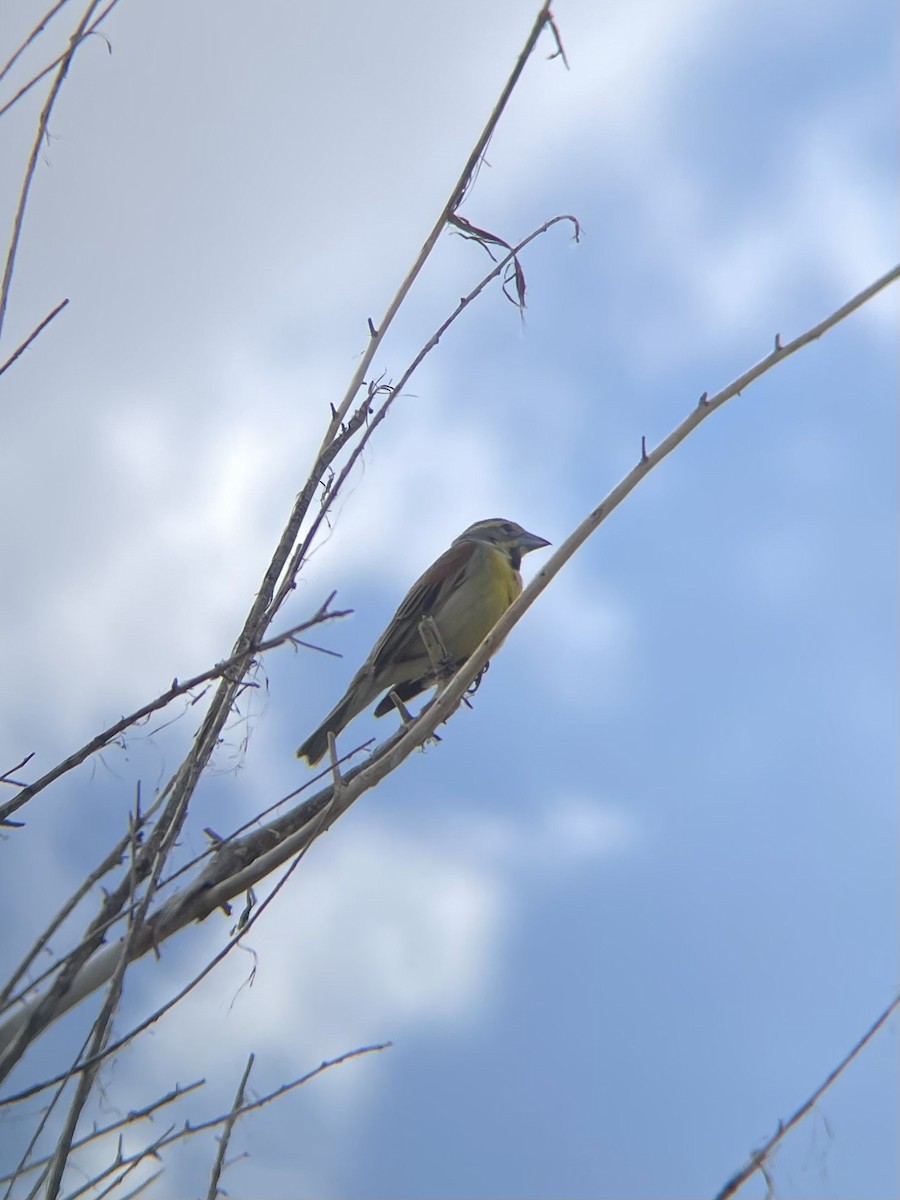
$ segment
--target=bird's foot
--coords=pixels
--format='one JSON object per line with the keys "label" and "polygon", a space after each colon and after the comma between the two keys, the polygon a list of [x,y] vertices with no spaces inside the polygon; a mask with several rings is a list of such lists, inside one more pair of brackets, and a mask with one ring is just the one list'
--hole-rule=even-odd
{"label": "bird's foot", "polygon": [[490,661],[487,661],[481,669],[463,697],[463,701],[470,710],[473,707],[468,698],[476,693],[481,684],[483,678],[490,666]]}

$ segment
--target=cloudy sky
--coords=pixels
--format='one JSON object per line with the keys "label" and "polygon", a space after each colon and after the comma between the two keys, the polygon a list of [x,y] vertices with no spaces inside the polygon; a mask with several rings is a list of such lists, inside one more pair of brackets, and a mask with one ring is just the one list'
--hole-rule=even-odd
{"label": "cloudy sky", "polygon": [[[897,294],[895,289],[770,374],[711,418],[604,524],[509,637],[473,705],[320,841],[240,950],[106,1074],[98,1121],[201,1076],[207,1089],[171,1119],[201,1119],[229,1106],[248,1052],[257,1054],[251,1085],[259,1094],[348,1049],[390,1039],[392,1049],[345,1065],[238,1126],[224,1185],[232,1195],[384,1197],[680,1197],[713,1194],[852,1046],[898,988]],[[227,655],[322,435],[367,339],[436,217],[522,45],[538,6],[520,0],[306,4],[124,1],[81,52],[60,95],[35,178],[0,348],[0,362],[63,296],[70,306],[0,381],[0,500],[2,511],[0,766],[33,751],[35,776],[119,715]],[[462,215],[512,241],[563,211],[583,223],[578,246],[561,225],[528,250],[526,320],[494,288],[445,335],[378,432],[278,627],[303,620],[333,588],[354,615],[318,639],[344,657],[277,651],[199,788],[182,852],[203,850],[203,826],[225,833],[307,778],[292,751],[333,704],[414,577],[472,520],[505,515],[557,543],[695,403],[840,305],[897,261],[896,10],[888,3],[560,0],[555,11],[572,69],[567,72],[545,36],[493,141]],[[14,963],[122,827],[139,782],[146,797],[169,776],[196,727],[198,709],[177,708],[43,793],[2,843],[3,966]],[[897,1016],[773,1159],[779,1196],[886,1197],[898,1188]],[[446,234],[372,369],[393,379],[490,263],[477,246]],[[162,1003],[227,938],[230,922],[215,916],[131,974],[120,1029]],[[8,229],[42,94],[35,91],[0,120],[0,229]],[[68,1062],[91,1017],[87,1005],[43,1039],[11,1083],[19,1086]],[[211,1137],[171,1156],[152,1196],[199,1194],[216,1149]],[[74,21],[67,7],[2,85],[0,103],[64,44]],[[30,0],[4,16],[0,62],[43,14]],[[31,1123],[0,1118],[4,1163]],[[364,716],[344,735],[355,744],[384,729]]]}

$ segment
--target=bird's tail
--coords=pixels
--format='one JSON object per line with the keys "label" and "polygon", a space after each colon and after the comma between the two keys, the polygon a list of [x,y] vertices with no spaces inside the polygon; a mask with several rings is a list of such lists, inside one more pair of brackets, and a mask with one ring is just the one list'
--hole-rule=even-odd
{"label": "bird's tail", "polygon": [[353,681],[342,699],[328,715],[319,726],[304,742],[296,752],[298,758],[306,758],[310,766],[314,766],[327,753],[329,732],[337,736],[353,718],[365,708],[378,693],[378,689],[372,690],[371,682],[367,688],[363,679],[358,678]]}

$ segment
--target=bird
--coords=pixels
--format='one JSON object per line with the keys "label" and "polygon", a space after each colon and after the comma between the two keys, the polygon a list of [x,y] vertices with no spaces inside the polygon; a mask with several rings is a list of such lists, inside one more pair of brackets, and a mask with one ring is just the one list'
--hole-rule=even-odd
{"label": "bird", "polygon": [[[519,569],[523,555],[551,544],[512,521],[493,517],[470,525],[413,585],[344,694],[325,719],[297,750],[297,757],[314,766],[328,750],[328,733],[336,736],[382,692],[388,691],[373,712],[378,718],[393,710],[392,690],[403,703],[434,686],[464,663],[523,589]],[[447,659],[435,667],[418,627],[426,616],[432,619]]]}

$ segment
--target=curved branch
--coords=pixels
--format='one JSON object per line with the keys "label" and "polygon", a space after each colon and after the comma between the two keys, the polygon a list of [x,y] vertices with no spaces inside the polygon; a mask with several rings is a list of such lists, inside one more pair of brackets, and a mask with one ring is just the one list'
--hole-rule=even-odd
{"label": "curved branch", "polygon": [[[299,807],[239,840],[224,842],[200,876],[165,903],[132,941],[131,953],[137,958],[192,922],[203,919],[305,849],[361,796],[383,780],[450,717],[483,667],[517,623],[577,550],[637,485],[707,417],[779,363],[824,334],[900,277],[898,265],[815,326],[783,346],[777,337],[773,352],[710,398],[705,392],[689,415],[650,452],[643,443],[638,462],[557,549],[441,693],[414,721],[398,730],[377,749],[370,760],[342,776],[334,767],[334,781]],[[109,979],[121,955],[121,942],[100,950],[75,973],[65,994],[60,996],[56,1016],[79,1002]],[[41,1000],[37,997],[0,1024],[0,1052],[13,1041]]]}

